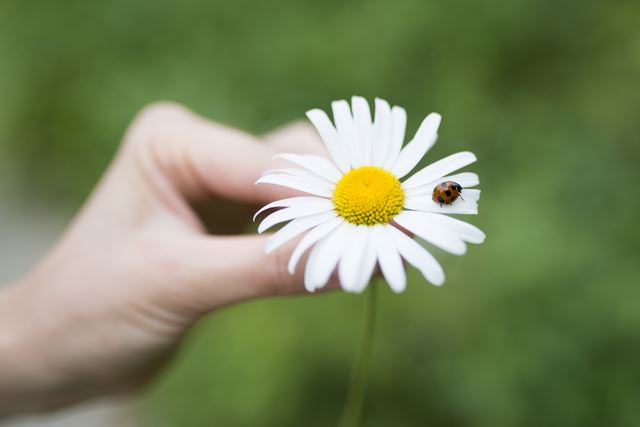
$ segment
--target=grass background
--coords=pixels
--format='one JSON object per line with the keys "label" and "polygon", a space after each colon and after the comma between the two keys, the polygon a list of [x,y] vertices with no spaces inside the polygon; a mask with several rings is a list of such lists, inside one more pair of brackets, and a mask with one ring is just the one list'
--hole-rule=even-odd
{"label": "grass background", "polygon": [[[439,254],[448,276],[444,289],[429,287],[412,272],[408,291],[399,296],[383,291],[366,411],[366,426],[636,426],[640,415],[640,288],[638,202],[633,185],[639,183],[640,125],[640,5],[637,1],[461,0],[435,2],[418,0],[231,2],[113,0],[109,1],[0,1],[0,143],[7,154],[0,176],[27,198],[69,209],[78,207],[109,161],[130,118],[145,104],[160,99],[176,100],[213,119],[259,132],[302,117],[305,110],[356,94],[383,97],[408,109],[410,134],[425,115],[434,110],[444,115],[439,141],[427,160],[468,148],[481,159],[473,168],[482,177],[481,215],[470,219],[487,233],[487,242],[461,258]],[[198,325],[171,367],[146,394],[143,415],[153,426],[333,426],[345,395],[353,352],[358,341],[364,297],[336,294],[314,298],[293,298],[255,302],[220,312]]]}

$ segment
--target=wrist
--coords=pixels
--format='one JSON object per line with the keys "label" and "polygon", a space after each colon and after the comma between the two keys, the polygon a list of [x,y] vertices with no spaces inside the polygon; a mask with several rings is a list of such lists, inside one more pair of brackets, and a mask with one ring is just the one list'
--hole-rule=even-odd
{"label": "wrist", "polygon": [[43,411],[58,406],[57,400],[61,397],[58,392],[60,382],[56,379],[56,375],[49,366],[46,344],[35,327],[37,314],[33,298],[29,297],[32,291],[25,283],[15,283],[0,290],[0,416],[31,412]]}

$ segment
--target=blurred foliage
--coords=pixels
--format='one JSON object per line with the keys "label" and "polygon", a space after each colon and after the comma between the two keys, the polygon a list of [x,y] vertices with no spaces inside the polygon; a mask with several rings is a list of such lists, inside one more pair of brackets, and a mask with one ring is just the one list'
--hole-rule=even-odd
{"label": "blurred foliage", "polygon": [[[157,99],[176,100],[213,119],[259,132],[296,118],[312,107],[328,108],[331,100],[357,94],[383,97],[408,109],[411,132],[429,111],[438,111],[445,116],[439,140],[429,159],[469,148],[481,159],[473,168],[482,178],[481,216],[470,219],[488,233],[487,242],[461,259],[439,253],[449,277],[443,289],[429,287],[414,275],[407,292],[398,296],[383,291],[366,415],[366,426],[636,426],[640,415],[640,296],[638,203],[631,186],[639,182],[640,42],[640,1],[469,0],[435,1],[420,0],[229,2],[115,0],[110,2],[67,1],[59,2],[4,0],[0,3],[0,136],[26,194],[76,205],[86,196],[108,162],[129,120],[144,104]],[[198,326],[170,369],[148,393],[146,417],[158,426],[327,426],[335,423],[345,394],[352,357],[359,335],[364,298],[336,293],[316,298],[294,298],[256,302],[222,311]]]}

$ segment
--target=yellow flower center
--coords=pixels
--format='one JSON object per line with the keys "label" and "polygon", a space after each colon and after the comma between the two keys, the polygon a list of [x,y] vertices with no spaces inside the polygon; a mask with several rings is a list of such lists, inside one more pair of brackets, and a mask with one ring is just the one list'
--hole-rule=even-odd
{"label": "yellow flower center", "polygon": [[380,223],[388,223],[400,212],[404,204],[405,196],[399,180],[391,173],[379,167],[373,166],[364,166],[352,170],[345,174],[336,185],[333,195],[333,203],[338,214],[351,223],[370,226]]}

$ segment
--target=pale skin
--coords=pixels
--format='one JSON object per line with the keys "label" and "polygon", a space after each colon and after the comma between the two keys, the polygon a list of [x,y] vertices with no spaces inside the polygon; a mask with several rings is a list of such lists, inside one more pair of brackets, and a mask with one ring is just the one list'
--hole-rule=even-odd
{"label": "pale skin", "polygon": [[285,269],[293,244],[266,256],[264,249],[266,235],[240,235],[250,216],[251,209],[241,209],[239,205],[253,207],[294,195],[292,191],[269,185],[253,185],[263,171],[281,165],[271,157],[283,151],[326,154],[314,130],[304,124],[294,124],[260,137],[205,120],[180,105],[157,102],[139,113],[125,134],[119,152],[94,191],[54,248],[24,277],[0,291],[0,415],[52,410],[91,398],[134,391],[147,384],[172,355],[191,326],[203,316],[228,305],[255,298],[304,292],[302,264],[292,277]]}

